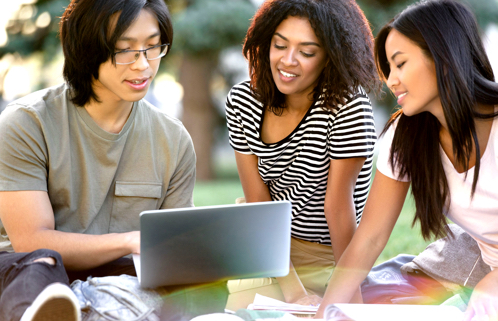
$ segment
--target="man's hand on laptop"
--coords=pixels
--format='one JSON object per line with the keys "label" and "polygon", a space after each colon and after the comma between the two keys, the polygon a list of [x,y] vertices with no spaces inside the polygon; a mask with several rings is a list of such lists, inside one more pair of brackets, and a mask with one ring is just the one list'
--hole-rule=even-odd
{"label": "man's hand on laptop", "polygon": [[322,298],[316,295],[309,295],[309,294],[305,296],[294,302],[292,303],[308,306],[317,306],[321,303],[322,299]]}
{"label": "man's hand on laptop", "polygon": [[124,233],[126,236],[127,243],[130,250],[131,254],[140,254],[140,231],[131,231],[133,232]]}

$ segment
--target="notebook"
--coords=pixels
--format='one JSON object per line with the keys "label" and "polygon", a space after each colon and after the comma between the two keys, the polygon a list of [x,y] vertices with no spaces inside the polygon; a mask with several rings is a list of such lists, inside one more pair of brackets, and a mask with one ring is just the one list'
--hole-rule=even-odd
{"label": "notebook", "polygon": [[144,288],[154,288],[160,286],[207,283],[232,279],[286,276],[289,270],[290,246],[291,203],[287,201],[253,203],[147,211],[140,213],[141,244],[141,254],[133,257],[140,285]]}

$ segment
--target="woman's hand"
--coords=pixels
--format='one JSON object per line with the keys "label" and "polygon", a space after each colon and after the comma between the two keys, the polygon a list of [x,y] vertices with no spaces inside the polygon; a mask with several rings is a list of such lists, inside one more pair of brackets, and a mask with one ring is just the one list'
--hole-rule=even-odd
{"label": "woman's hand", "polygon": [[308,296],[307,292],[298,275],[293,266],[292,261],[290,261],[289,272],[286,276],[282,277],[276,277],[283,295],[286,303],[292,303],[296,302],[302,298]]}
{"label": "woman's hand", "polygon": [[337,303],[350,303],[380,254],[384,248],[399,216],[409,188],[409,182],[402,182],[391,179],[377,170],[363,214],[361,222],[350,243],[338,261],[330,279],[322,302],[315,318],[322,318],[327,305]]}
{"label": "woman's hand", "polygon": [[322,298],[316,295],[311,295],[307,294],[306,296],[302,297],[296,301],[291,303],[296,304],[298,304],[306,306],[317,306],[321,303],[322,299]]}
{"label": "woman's hand", "polygon": [[478,283],[473,292],[465,315],[464,321],[498,321],[498,270],[494,270],[488,274]]}

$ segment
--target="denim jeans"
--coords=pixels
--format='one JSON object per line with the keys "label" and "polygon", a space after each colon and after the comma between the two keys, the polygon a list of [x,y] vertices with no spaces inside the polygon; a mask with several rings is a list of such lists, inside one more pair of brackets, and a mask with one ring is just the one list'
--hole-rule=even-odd
{"label": "denim jeans", "polygon": [[[100,277],[101,276],[112,276],[124,274],[136,276],[132,259],[122,258],[92,269],[80,271],[65,271],[60,254],[54,251],[45,249],[41,249],[30,253],[18,253],[0,252],[0,321],[18,321],[26,309],[31,305],[34,300],[43,289],[50,284],[58,282],[68,285],[77,279],[86,280],[88,276]],[[53,258],[57,264],[53,265],[42,262],[32,262],[41,258]]]}
{"label": "denim jeans", "polygon": [[[60,254],[51,250],[42,249],[29,253],[18,253],[0,252],[0,321],[18,321],[24,312],[43,289],[51,283],[58,282],[68,285],[78,279],[85,281],[89,276],[96,277],[127,275],[136,276],[133,260],[128,258],[122,258],[92,269],[81,271],[65,271]],[[158,290],[162,295],[164,303],[161,315],[163,321],[175,320],[173,321],[188,320],[197,315],[224,311],[228,295],[228,290],[225,281],[210,284],[177,286],[166,287]],[[42,262],[32,262],[38,259],[50,257],[55,259],[56,264],[52,265]]]}
{"label": "denim jeans", "polygon": [[114,276],[118,276],[124,274],[132,276],[137,276],[133,262],[131,258],[124,257],[97,267],[92,269],[87,270],[75,271],[66,271],[69,278],[69,282],[71,283],[78,279],[85,281],[89,276],[94,277]]}
{"label": "denim jeans", "polygon": [[[61,256],[57,252],[50,250],[42,249],[29,253],[18,253],[0,252],[0,320],[4,321],[18,321],[26,310],[42,290],[48,285],[55,282],[59,282],[69,286],[69,280],[63,265]],[[57,262],[53,265],[43,262],[32,262],[41,258],[52,258]]]}

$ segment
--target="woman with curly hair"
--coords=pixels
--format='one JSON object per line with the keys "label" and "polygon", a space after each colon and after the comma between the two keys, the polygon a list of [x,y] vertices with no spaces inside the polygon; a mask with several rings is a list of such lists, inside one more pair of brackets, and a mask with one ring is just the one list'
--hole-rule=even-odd
{"label": "woman with curly hair", "polygon": [[[385,246],[397,220],[410,186],[416,203],[415,222],[419,221],[424,239],[448,235],[447,218],[458,225],[476,240],[481,252],[482,260],[491,267],[490,271],[475,287],[468,306],[466,320],[498,320],[498,226],[496,218],[498,211],[498,87],[481,39],[474,15],[464,4],[453,0],[433,0],[419,2],[407,8],[381,29],[376,39],[375,52],[379,72],[396,97],[401,109],[393,114],[385,129],[385,134],[377,162],[377,170],[361,224],[339,262],[331,280],[317,317],[321,317],[326,305],[332,303],[349,302],[355,293],[351,287],[360,285]],[[465,272],[470,276],[474,269]]]}
{"label": "woman with curly hair", "polygon": [[[367,195],[372,167],[372,157],[376,137],[371,104],[365,91],[378,89],[380,85],[373,57],[373,37],[364,14],[353,0],[267,0],[257,11],[248,30],[243,49],[244,56],[248,59],[251,79],[234,86],[227,97],[226,110],[230,144],[234,148],[238,170],[246,201],[253,202],[287,200],[292,203],[291,271],[287,277],[277,279],[282,294],[286,302],[312,302],[323,295],[332,269],[351,239],[362,214]],[[249,282],[265,286],[275,281],[252,281],[237,285],[245,288]],[[229,285],[232,294],[238,291]]]}

